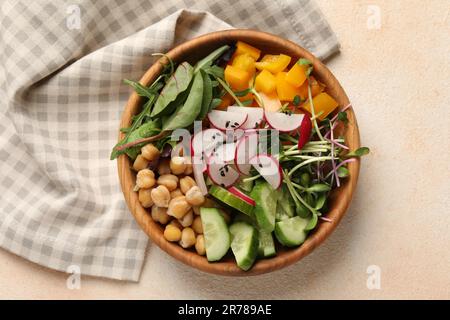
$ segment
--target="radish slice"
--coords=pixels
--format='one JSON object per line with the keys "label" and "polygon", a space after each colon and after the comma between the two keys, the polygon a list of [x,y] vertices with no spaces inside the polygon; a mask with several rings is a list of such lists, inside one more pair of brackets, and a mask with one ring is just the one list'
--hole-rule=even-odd
{"label": "radish slice", "polygon": [[256,206],[256,202],[250,197],[237,188],[233,186],[229,188],[228,187],[228,191],[238,197],[252,206]]}
{"label": "radish slice", "polygon": [[214,149],[225,141],[225,136],[221,130],[215,129],[206,129],[195,134],[191,140],[191,151],[193,156],[199,156],[203,153],[207,158]]}
{"label": "radish slice", "polygon": [[227,188],[233,185],[239,178],[239,173],[229,164],[220,161],[213,156],[211,156],[208,160],[207,172],[212,182],[216,184]]}
{"label": "radish slice", "polygon": [[247,121],[243,124],[241,128],[244,129],[253,129],[258,127],[263,120],[264,118],[264,109],[257,107],[245,107],[231,106],[226,110],[229,112],[242,113],[246,113],[248,116]]}
{"label": "radish slice", "polygon": [[274,189],[278,189],[281,185],[282,179],[281,167],[279,163],[276,159],[269,155],[259,155],[250,159],[249,163],[255,168],[258,172]]}
{"label": "radish slice", "polygon": [[306,113],[298,130],[299,135],[298,142],[298,150],[301,150],[306,143],[310,140],[310,137],[312,129],[312,123],[309,116]]}
{"label": "radish slice", "polygon": [[237,146],[236,146],[234,159],[237,170],[242,174],[247,175],[250,173],[251,165],[249,162],[250,159],[257,155],[258,145],[258,135],[256,131],[245,136],[237,142]]}
{"label": "radish slice", "polygon": [[236,145],[233,141],[233,143],[228,143],[220,145],[213,151],[212,156],[213,156],[219,161],[224,162],[222,163],[227,163],[234,160],[235,156],[235,153]]}
{"label": "radish slice", "polygon": [[299,128],[300,127],[304,117],[304,114],[290,114],[292,113],[287,114],[279,112],[267,112],[267,110],[264,114],[265,119],[269,126],[281,132],[290,132]]}
{"label": "radish slice", "polygon": [[208,193],[208,191],[204,177],[203,172],[202,164],[200,164],[193,162],[193,170],[194,178],[196,182],[197,185],[201,191],[203,195],[207,195]]}
{"label": "radish slice", "polygon": [[241,127],[246,121],[249,116],[245,113],[241,113],[231,112],[216,110],[211,110],[207,115],[209,121],[210,121],[211,125],[220,130],[228,130],[233,129],[235,130]]}

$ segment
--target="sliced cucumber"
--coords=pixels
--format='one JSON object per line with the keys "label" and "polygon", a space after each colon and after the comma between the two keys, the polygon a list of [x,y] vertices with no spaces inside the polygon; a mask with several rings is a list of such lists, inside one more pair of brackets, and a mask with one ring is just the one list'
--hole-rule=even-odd
{"label": "sliced cucumber", "polygon": [[295,204],[285,184],[283,187],[277,191],[277,196],[278,196],[277,200],[276,221],[280,221],[289,218],[293,217],[295,214]]}
{"label": "sliced cucumber", "polygon": [[304,219],[297,216],[292,218],[277,222],[275,226],[275,235],[279,242],[284,245],[290,247],[297,246],[303,243],[306,238],[308,233],[305,229],[309,221],[308,219]]}
{"label": "sliced cucumber", "polygon": [[214,208],[206,208],[202,207],[200,210],[201,219],[202,221],[203,231],[205,243],[206,254],[208,261],[217,261],[221,259],[227,252],[230,247],[231,238],[229,233],[227,224],[218,209]]}
{"label": "sliced cucumber", "polygon": [[258,246],[259,242],[258,237],[258,231],[251,225],[245,222],[236,222],[231,225],[229,230],[232,236],[231,248],[236,260],[238,267],[245,271],[251,268],[255,260],[258,253]]}
{"label": "sliced cucumber", "polygon": [[265,232],[264,230],[259,230],[259,241],[258,256],[261,257],[265,258],[270,257],[276,255],[276,251],[272,233]]}
{"label": "sliced cucumber", "polygon": [[243,191],[247,192],[251,192],[251,191],[253,187],[253,181],[248,181],[244,182],[243,180],[240,180],[237,186],[243,190]]}
{"label": "sliced cucumber", "polygon": [[218,200],[224,204],[230,206],[230,207],[250,216],[254,215],[253,214],[254,206],[235,195],[223,188],[216,185],[213,185],[209,190],[210,195],[211,195]]}
{"label": "sliced cucumber", "polygon": [[275,225],[275,221],[277,198],[277,192],[271,187],[269,183],[261,181],[258,181],[252,190],[250,196],[256,201],[256,205],[253,211],[257,221],[259,228],[267,232],[273,232]]}

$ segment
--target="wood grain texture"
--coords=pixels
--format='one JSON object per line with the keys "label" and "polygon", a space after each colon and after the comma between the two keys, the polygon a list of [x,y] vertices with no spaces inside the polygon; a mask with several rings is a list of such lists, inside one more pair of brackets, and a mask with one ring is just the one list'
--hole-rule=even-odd
{"label": "wood grain texture", "polygon": [[[206,258],[198,255],[193,251],[183,249],[178,244],[170,243],[164,239],[162,226],[154,222],[148,212],[140,205],[137,193],[133,191],[135,183],[135,174],[131,169],[131,162],[125,154],[118,158],[118,171],[122,190],[129,209],[145,233],[163,250],[175,258],[184,263],[200,270],[216,274],[232,276],[245,276],[256,275],[274,271],[292,264],[309,254],[331,234],[343,217],[351,201],[358,179],[360,164],[360,160],[348,164],[350,178],[346,179],[342,186],[334,191],[330,197],[330,210],[327,216],[332,222],[319,222],[318,226],[308,237],[304,244],[297,248],[289,249],[278,247],[277,256],[272,258],[259,260],[255,263],[251,270],[245,272],[237,267],[231,255],[225,257],[222,262],[209,263]],[[241,40],[262,49],[264,53],[282,53],[292,56],[295,60],[301,57],[309,59],[314,65],[314,76],[327,86],[327,90],[338,102],[341,107],[348,105],[349,100],[345,92],[337,80],[327,67],[309,52],[294,43],[271,34],[250,30],[229,30],[212,33],[193,39],[178,46],[168,52],[168,56],[176,62],[188,61],[193,63],[221,45],[228,44]],[[356,118],[352,108],[348,112],[349,124],[344,128],[340,128],[351,151],[361,146]],[[122,116],[120,127],[130,127],[132,116],[140,111],[142,104],[142,99],[134,92],[129,99]],[[143,85],[148,85],[154,81],[162,69],[161,63],[155,63],[144,75],[140,81]],[[123,134],[119,132],[119,139],[123,139]]]}

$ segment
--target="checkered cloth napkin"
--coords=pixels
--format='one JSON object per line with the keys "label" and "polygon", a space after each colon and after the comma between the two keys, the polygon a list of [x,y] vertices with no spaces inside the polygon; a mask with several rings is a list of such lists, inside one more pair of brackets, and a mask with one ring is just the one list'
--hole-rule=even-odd
{"label": "checkered cloth napkin", "polygon": [[309,0],[167,0],[161,1],[139,0],[90,1],[86,0],[68,1],[17,1],[3,0],[0,7],[0,246],[20,256],[53,269],[67,271],[72,265],[80,268],[82,274],[134,281],[139,279],[148,238],[139,228],[128,211],[119,187],[115,162],[109,160],[110,150],[116,141],[120,115],[131,90],[121,82],[123,78],[138,79],[154,61],[150,53],[167,51],[172,47],[186,40],[208,32],[235,27],[259,29],[280,35],[298,43],[322,58],[327,57],[338,50],[338,41],[315,3]]}

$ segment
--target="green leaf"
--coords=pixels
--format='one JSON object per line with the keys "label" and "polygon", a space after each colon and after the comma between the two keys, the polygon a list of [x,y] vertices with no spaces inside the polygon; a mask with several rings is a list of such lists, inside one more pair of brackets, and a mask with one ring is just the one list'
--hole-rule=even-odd
{"label": "green leaf", "polygon": [[204,118],[209,111],[209,108],[212,100],[213,92],[213,88],[211,82],[210,76],[205,72],[202,69],[201,71],[203,79],[203,95],[201,107],[201,110],[197,118],[201,120]]}
{"label": "green leaf", "polygon": [[310,220],[309,221],[305,227],[305,231],[310,231],[314,229],[317,225],[318,221],[318,215],[314,213],[313,213]]}
{"label": "green leaf", "polygon": [[223,79],[224,77],[224,69],[216,65],[214,65],[200,69],[202,70],[209,75]]}
{"label": "green leaf", "polygon": [[348,121],[347,113],[345,112],[339,112],[338,114],[338,118],[337,118],[338,120],[343,122],[343,123],[347,124],[349,120]]}
{"label": "green leaf", "polygon": [[213,110],[219,106],[222,100],[218,98],[215,98],[211,101],[208,112],[211,112],[209,111]]}
{"label": "green leaf", "polygon": [[194,76],[193,83],[186,101],[182,106],[178,107],[176,111],[170,115],[167,119],[164,120],[163,130],[174,130],[180,128],[184,128],[192,124],[195,120],[201,111],[203,95],[204,87],[203,81],[203,77],[201,71]]}
{"label": "green leaf", "polygon": [[300,65],[312,65],[312,62],[309,60],[305,58],[300,58],[297,63]]}
{"label": "green leaf", "polygon": [[349,170],[345,167],[339,167],[337,171],[339,179],[340,178],[344,178],[349,176]]}
{"label": "green leaf", "polygon": [[296,106],[299,106],[301,102],[301,99],[299,95],[296,95],[293,100],[293,104]]}
{"label": "green leaf", "polygon": [[321,210],[325,204],[327,199],[327,193],[321,193],[318,197],[316,201],[315,209],[317,210]]}
{"label": "green leaf", "polygon": [[201,69],[205,68],[212,65],[214,61],[218,58],[226,51],[230,48],[227,44],[217,49],[201,60],[197,62],[197,63],[194,68],[194,73],[196,73]]}
{"label": "green leaf", "polygon": [[306,191],[315,193],[318,192],[326,192],[331,190],[331,187],[329,185],[325,184],[315,184],[310,187],[306,189]]}
{"label": "green leaf", "polygon": [[171,75],[166,84],[160,93],[158,98],[155,103],[155,105],[150,115],[154,118],[170,113],[172,110],[166,109],[171,103],[176,100],[178,96],[188,88],[192,80],[193,76],[193,68],[188,62],[182,62],[177,68],[175,72]]}
{"label": "green leaf", "polygon": [[159,93],[157,91],[161,88],[152,88],[146,87],[140,83],[138,82],[126,79],[123,79],[124,83],[131,86],[139,96],[150,98],[151,98],[155,95]]}
{"label": "green leaf", "polygon": [[349,153],[345,156],[346,158],[357,157],[361,157],[366,155],[370,153],[370,149],[367,147],[360,147],[360,148]]}

